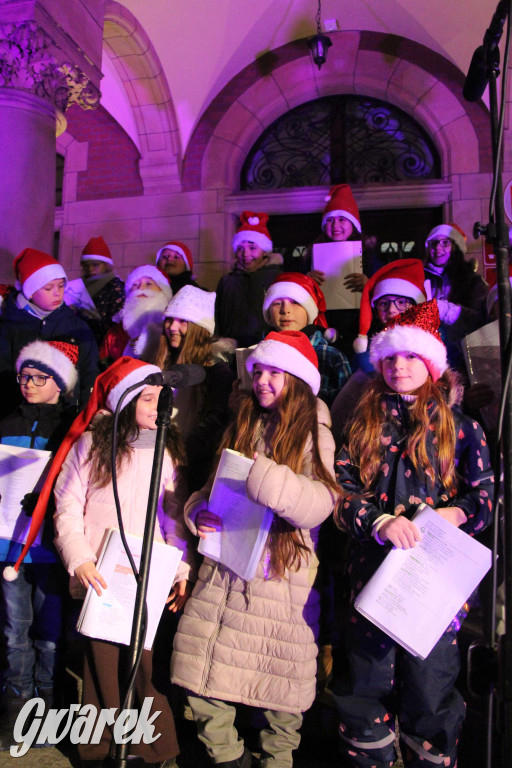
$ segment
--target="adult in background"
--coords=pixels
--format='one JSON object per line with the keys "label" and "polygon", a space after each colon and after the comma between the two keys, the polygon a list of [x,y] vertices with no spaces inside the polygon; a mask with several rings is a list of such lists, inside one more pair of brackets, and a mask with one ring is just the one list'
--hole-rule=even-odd
{"label": "adult in background", "polygon": [[221,278],[217,286],[215,312],[216,332],[219,336],[234,338],[239,347],[247,347],[259,342],[270,328],[263,318],[262,307],[266,290],[282,270],[282,255],[272,252],[273,245],[267,226],[268,214],[244,211],[240,218],[240,226],[233,238],[232,244],[236,260],[233,270]]}
{"label": "adult in background", "polygon": [[123,355],[139,359],[148,360],[153,359],[157,351],[161,333],[162,314],[172,296],[172,291],[164,274],[154,265],[142,265],[134,269],[128,276],[125,287],[126,297],[124,305],[120,312],[114,317],[115,323],[109,330],[100,349],[100,357],[103,364],[109,365]]}
{"label": "adult in background", "polygon": [[169,281],[173,294],[176,294],[184,285],[197,285],[194,279],[193,272],[193,259],[191,250],[183,243],[179,241],[170,241],[157,251],[156,258],[156,266],[165,274]]}
{"label": "adult in background", "polygon": [[463,367],[463,363],[459,343],[464,336],[482,326],[486,321],[486,299],[489,287],[482,277],[475,272],[471,264],[464,259],[467,249],[467,239],[462,229],[454,223],[435,226],[426,237],[425,279],[430,279],[432,297],[437,299],[440,317],[443,324],[443,338],[446,344],[451,366]]}
{"label": "adult in background", "polygon": [[125,297],[124,283],[114,272],[113,260],[109,248],[102,236],[91,238],[83,249],[80,261],[82,277],[68,282],[65,288],[64,299],[90,327],[93,332],[99,346],[100,346],[107,331],[113,324],[113,316],[122,309]]}
{"label": "adult in background", "polygon": [[98,372],[98,347],[89,326],[66,305],[63,299],[67,276],[62,266],[50,255],[32,248],[26,248],[13,260],[17,291],[10,293],[4,303],[0,328],[0,383],[2,394],[0,418],[12,412],[21,399],[16,380],[15,364],[21,349],[29,343],[38,339],[45,341],[64,341],[76,345],[79,351],[77,367],[78,381],[71,399],[80,410],[86,403]]}

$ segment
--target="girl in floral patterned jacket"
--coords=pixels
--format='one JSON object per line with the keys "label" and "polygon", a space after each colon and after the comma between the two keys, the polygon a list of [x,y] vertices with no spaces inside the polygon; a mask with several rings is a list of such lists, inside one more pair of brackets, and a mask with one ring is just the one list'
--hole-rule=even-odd
{"label": "girl in floral patterned jacket", "polygon": [[[486,440],[481,427],[456,407],[459,387],[455,374],[447,368],[446,350],[438,334],[439,314],[435,300],[418,305],[397,316],[371,341],[370,358],[378,375],[368,384],[346,434],[346,442],[337,459],[337,479],[346,494],[337,513],[337,522],[354,536],[349,567],[353,599],[377,569],[391,548],[411,548],[422,536],[411,519],[419,504],[425,501],[443,517],[472,536],[491,523],[493,479]],[[458,739],[464,715],[464,701],[454,685],[460,668],[456,636],[457,622],[453,621],[425,660],[415,658],[351,607],[346,638],[348,649],[348,679],[338,679],[333,687],[341,718],[340,732],[342,747],[351,766],[387,768],[396,761],[394,723],[398,716],[402,754],[406,768],[425,768],[430,765],[455,766]]]}

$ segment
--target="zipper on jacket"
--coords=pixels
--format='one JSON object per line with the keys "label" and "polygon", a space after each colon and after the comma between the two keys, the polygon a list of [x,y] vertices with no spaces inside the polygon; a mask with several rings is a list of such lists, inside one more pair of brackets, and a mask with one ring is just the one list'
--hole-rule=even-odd
{"label": "zipper on jacket", "polygon": [[223,615],[231,590],[231,580],[228,569],[225,574],[228,580],[227,588],[219,607],[217,617],[216,627],[209,640],[206,651],[205,662],[200,689],[198,695],[203,696],[205,695],[206,687],[211,665],[211,661],[213,653],[213,649],[221,628],[221,616]]}

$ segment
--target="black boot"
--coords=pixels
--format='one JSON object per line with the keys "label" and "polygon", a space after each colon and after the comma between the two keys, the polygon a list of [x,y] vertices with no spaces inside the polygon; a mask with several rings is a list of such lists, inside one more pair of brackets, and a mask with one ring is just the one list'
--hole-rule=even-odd
{"label": "black boot", "polygon": [[0,751],[8,750],[11,746],[16,745],[13,735],[14,728],[18,715],[23,707],[30,698],[21,696],[16,689],[10,686],[6,686],[1,696],[0,701]]}
{"label": "black boot", "polygon": [[216,768],[252,768],[252,754],[246,747],[242,756],[237,759],[214,764]]}

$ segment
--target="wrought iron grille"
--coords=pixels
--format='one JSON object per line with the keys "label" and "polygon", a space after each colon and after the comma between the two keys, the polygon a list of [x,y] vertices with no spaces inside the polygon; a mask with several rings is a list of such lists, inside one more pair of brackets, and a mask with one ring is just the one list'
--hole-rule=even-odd
{"label": "wrought iron grille", "polygon": [[246,190],[283,188],[307,186],[322,186],[334,183],[366,184],[437,178],[441,175],[439,156],[431,140],[419,124],[401,110],[387,103],[371,98],[344,95],[324,98],[306,103],[282,116],[263,133],[249,153],[241,173],[241,189]]}

